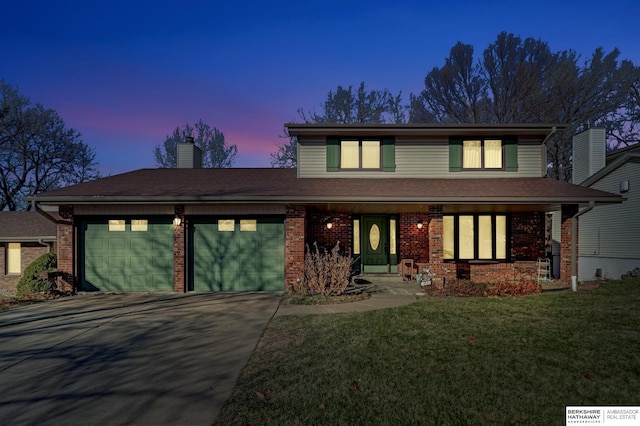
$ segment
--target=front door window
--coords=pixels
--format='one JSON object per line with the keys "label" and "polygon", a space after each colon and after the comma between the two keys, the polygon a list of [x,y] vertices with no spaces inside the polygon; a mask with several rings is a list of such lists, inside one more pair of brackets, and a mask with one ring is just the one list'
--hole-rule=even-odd
{"label": "front door window", "polygon": [[373,251],[377,251],[378,248],[380,243],[380,229],[378,225],[374,223],[371,227],[369,234],[369,239],[370,245]]}

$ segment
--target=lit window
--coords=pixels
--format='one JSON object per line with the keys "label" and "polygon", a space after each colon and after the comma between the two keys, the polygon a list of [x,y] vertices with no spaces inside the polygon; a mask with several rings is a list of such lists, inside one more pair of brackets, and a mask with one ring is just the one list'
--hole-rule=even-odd
{"label": "lit window", "polygon": [[503,215],[448,215],[443,217],[443,259],[478,260],[503,260],[507,258],[507,217]]}
{"label": "lit window", "polygon": [[110,232],[121,232],[125,231],[125,220],[109,220],[108,223],[108,228]]}
{"label": "lit window", "polygon": [[353,253],[356,254],[360,254],[360,223],[359,219],[354,219],[353,222]]}
{"label": "lit window", "polygon": [[340,163],[340,167],[343,169],[381,169],[381,144],[379,140],[341,140]]}
{"label": "lit window", "polygon": [[8,243],[6,253],[6,274],[21,274],[21,243]]}
{"label": "lit window", "polygon": [[221,232],[233,232],[235,229],[235,221],[232,219],[222,219],[218,220],[218,231]]}
{"label": "lit window", "polygon": [[148,231],[148,220],[138,219],[132,219],[131,222],[131,231],[136,232],[144,232]]}
{"label": "lit window", "polygon": [[503,167],[502,140],[484,139],[486,140],[464,140],[462,154],[462,167],[465,169],[500,169]]}
{"label": "lit window", "polygon": [[253,219],[244,219],[240,220],[240,231],[243,232],[256,232],[257,230],[257,220]]}
{"label": "lit window", "polygon": [[394,219],[390,219],[390,248],[389,253],[392,255],[396,254],[396,242],[397,238],[396,225],[396,220]]}

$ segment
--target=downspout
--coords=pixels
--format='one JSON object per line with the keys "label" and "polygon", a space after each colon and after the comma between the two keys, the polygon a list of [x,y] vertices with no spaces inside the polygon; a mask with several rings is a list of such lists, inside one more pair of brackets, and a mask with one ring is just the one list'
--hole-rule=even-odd
{"label": "downspout", "polygon": [[572,230],[571,253],[571,271],[572,287],[572,291],[576,292],[577,290],[577,241],[578,219],[580,216],[590,211],[595,207],[595,202],[590,200],[589,206],[582,210],[579,210],[576,214],[572,216]]}
{"label": "downspout", "polygon": [[545,138],[542,142],[542,145],[545,145],[548,140],[557,132],[557,128],[554,126],[553,126],[549,134],[547,134]]}
{"label": "downspout", "polygon": [[31,203],[32,207],[35,211],[43,216],[50,221],[57,225],[58,224],[58,220],[54,217],[42,209],[38,206],[35,200],[32,200]]}

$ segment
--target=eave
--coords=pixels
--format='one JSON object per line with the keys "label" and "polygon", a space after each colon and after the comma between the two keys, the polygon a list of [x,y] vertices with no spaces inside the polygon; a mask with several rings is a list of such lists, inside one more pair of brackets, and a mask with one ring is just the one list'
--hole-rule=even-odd
{"label": "eave", "polygon": [[290,136],[302,137],[309,136],[380,136],[384,135],[405,136],[500,136],[535,136],[544,138],[548,134],[554,131],[562,131],[566,129],[567,124],[532,124],[486,123],[482,124],[474,123],[452,124],[372,124],[368,125],[358,124],[307,124],[289,123],[285,125]]}

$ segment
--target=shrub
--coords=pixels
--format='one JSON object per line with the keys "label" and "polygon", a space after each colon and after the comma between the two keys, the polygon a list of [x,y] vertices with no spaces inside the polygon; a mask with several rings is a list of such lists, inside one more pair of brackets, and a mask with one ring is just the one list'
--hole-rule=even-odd
{"label": "shrub", "polygon": [[469,280],[455,280],[450,283],[446,284],[449,290],[454,296],[461,297],[481,297],[485,295],[488,285],[487,283],[481,282],[477,282]]}
{"label": "shrub", "polygon": [[46,276],[42,277],[41,271],[42,272],[54,269],[57,267],[57,259],[55,253],[49,252],[40,256],[25,268],[23,275],[18,284],[16,291],[19,296],[25,296],[32,293],[47,291],[49,290],[49,282]]}
{"label": "shrub", "polygon": [[538,294],[542,292],[542,288],[540,284],[534,280],[524,280],[518,283],[506,281],[501,282],[488,288],[487,295],[492,296],[497,296],[501,297],[508,296],[521,296],[534,294]]}
{"label": "shrub", "polygon": [[330,252],[325,249],[320,250],[315,242],[313,251],[308,245],[305,255],[304,270],[304,276],[302,280],[296,284],[292,290],[294,293],[304,295],[316,295],[329,296],[342,295],[349,283],[351,268],[351,259],[349,255],[340,254],[339,241]]}

